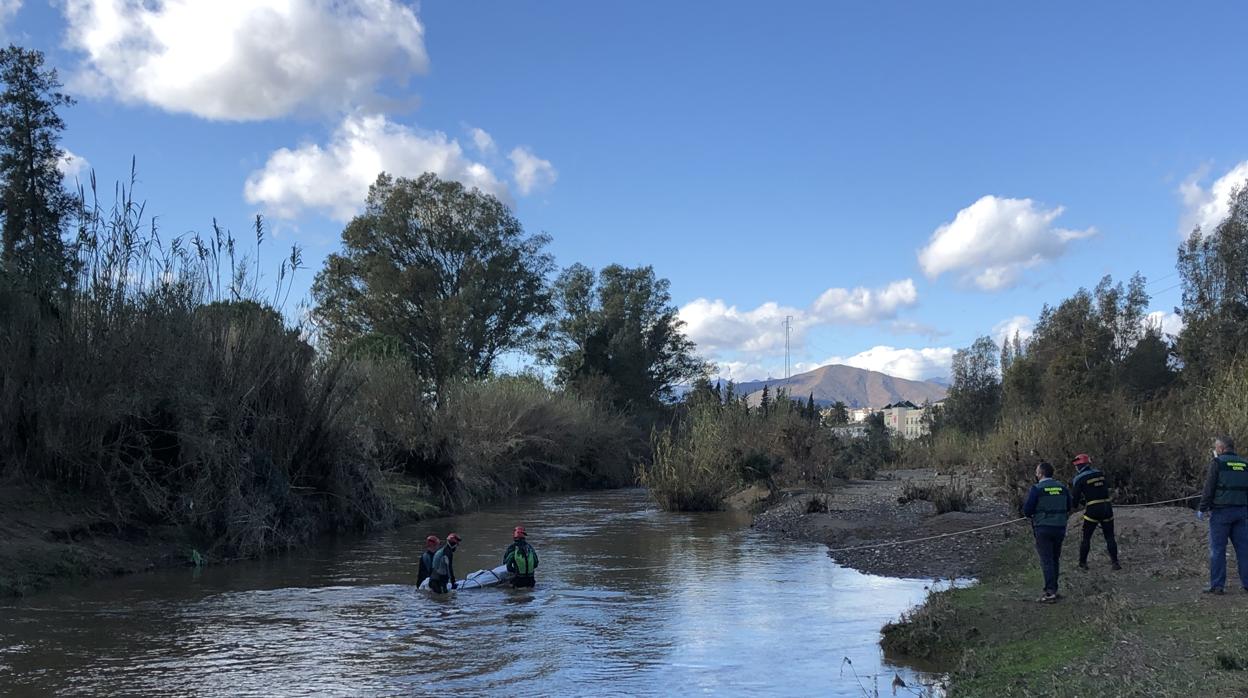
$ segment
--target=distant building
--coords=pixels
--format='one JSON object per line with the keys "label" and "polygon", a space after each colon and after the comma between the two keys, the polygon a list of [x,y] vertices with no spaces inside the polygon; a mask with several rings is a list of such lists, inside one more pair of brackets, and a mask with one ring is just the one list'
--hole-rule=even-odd
{"label": "distant building", "polygon": [[927,433],[927,429],[923,422],[924,408],[917,406],[908,400],[887,405],[882,411],[887,428],[893,433],[906,439],[919,438]]}
{"label": "distant building", "polygon": [[849,422],[852,424],[864,423],[870,415],[877,411],[866,406],[865,408],[854,408],[849,411]]}
{"label": "distant building", "polygon": [[831,432],[838,437],[851,439],[862,438],[867,435],[867,426],[864,420],[863,422],[854,423],[830,427]]}

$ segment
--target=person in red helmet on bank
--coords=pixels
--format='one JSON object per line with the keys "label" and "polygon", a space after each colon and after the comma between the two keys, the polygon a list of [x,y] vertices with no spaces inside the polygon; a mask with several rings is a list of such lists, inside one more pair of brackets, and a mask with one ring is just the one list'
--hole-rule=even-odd
{"label": "person in red helmet on bank", "polygon": [[453,569],[453,556],[461,540],[457,533],[450,533],[447,537],[445,542],[438,550],[433,557],[431,575],[429,581],[429,588],[436,593],[442,594],[456,587],[456,580]]}
{"label": "person in red helmet on bank", "polygon": [[538,556],[535,550],[527,541],[526,531],[523,526],[517,526],[513,531],[513,543],[507,548],[503,557],[503,562],[512,575],[511,582],[513,588],[530,588],[535,586],[535,571],[539,563]]}
{"label": "person in red helmet on bank", "polygon": [[1072,481],[1071,494],[1073,506],[1078,507],[1082,503],[1086,504],[1083,514],[1082,538],[1079,550],[1079,568],[1084,571],[1088,570],[1087,560],[1090,550],[1090,541],[1098,526],[1102,529],[1113,570],[1121,570],[1118,555],[1118,548],[1115,537],[1112,506],[1107,478],[1100,470],[1092,466],[1091,458],[1087,454],[1081,453],[1076,456],[1071,463],[1077,467],[1077,472]]}
{"label": "person in red helmet on bank", "polygon": [[426,548],[420,559],[417,584],[418,587],[423,581],[431,576],[433,565],[433,560],[441,542],[439,538],[435,535],[429,535],[426,539]]}

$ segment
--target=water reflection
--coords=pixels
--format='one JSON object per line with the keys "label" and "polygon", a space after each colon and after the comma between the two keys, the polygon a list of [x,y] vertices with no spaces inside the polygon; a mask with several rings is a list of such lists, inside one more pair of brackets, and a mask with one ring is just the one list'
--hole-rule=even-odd
{"label": "water reflection", "polygon": [[[308,554],[205,570],[197,576],[185,569],[133,576],[0,606],[0,691],[170,695],[410,695],[414,694],[657,695],[677,692],[862,696],[857,680],[840,672],[846,656],[869,689],[874,674],[884,695],[895,670],[912,683],[915,672],[886,663],[878,647],[879,627],[924,597],[924,582],[864,576],[833,564],[821,546],[785,542],[753,532],[739,514],[677,515],[653,510],[640,489],[538,498],[481,513],[431,523],[362,541],[342,541]],[[536,590],[485,589],[435,599],[411,587],[425,533],[457,531],[465,539],[455,563],[460,574],[497,564],[514,525],[524,523],[542,558]]]}

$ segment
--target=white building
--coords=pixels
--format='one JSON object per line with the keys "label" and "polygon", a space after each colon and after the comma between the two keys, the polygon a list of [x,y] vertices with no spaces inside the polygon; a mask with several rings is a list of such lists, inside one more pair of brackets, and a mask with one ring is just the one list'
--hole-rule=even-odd
{"label": "white building", "polygon": [[908,401],[900,401],[886,406],[882,411],[886,425],[891,432],[906,439],[918,438],[926,434],[927,430],[923,422],[924,409]]}

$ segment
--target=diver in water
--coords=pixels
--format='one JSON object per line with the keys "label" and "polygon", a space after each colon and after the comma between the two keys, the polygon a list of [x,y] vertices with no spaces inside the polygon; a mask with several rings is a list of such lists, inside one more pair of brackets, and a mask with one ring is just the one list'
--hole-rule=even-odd
{"label": "diver in water", "polygon": [[429,535],[426,539],[426,548],[420,559],[418,575],[417,586],[430,577],[433,569],[433,559],[441,543],[440,539],[435,535]]}
{"label": "diver in water", "polygon": [[515,588],[530,588],[535,586],[535,571],[539,563],[537,552],[526,540],[526,532],[523,526],[517,526],[513,532],[513,543],[509,545],[504,554],[503,561],[511,575],[511,585]]}
{"label": "diver in water", "polygon": [[429,588],[436,593],[442,594],[456,587],[456,581],[453,568],[453,556],[461,540],[457,533],[450,533],[447,537],[445,542],[433,556],[431,573],[429,580]]}

